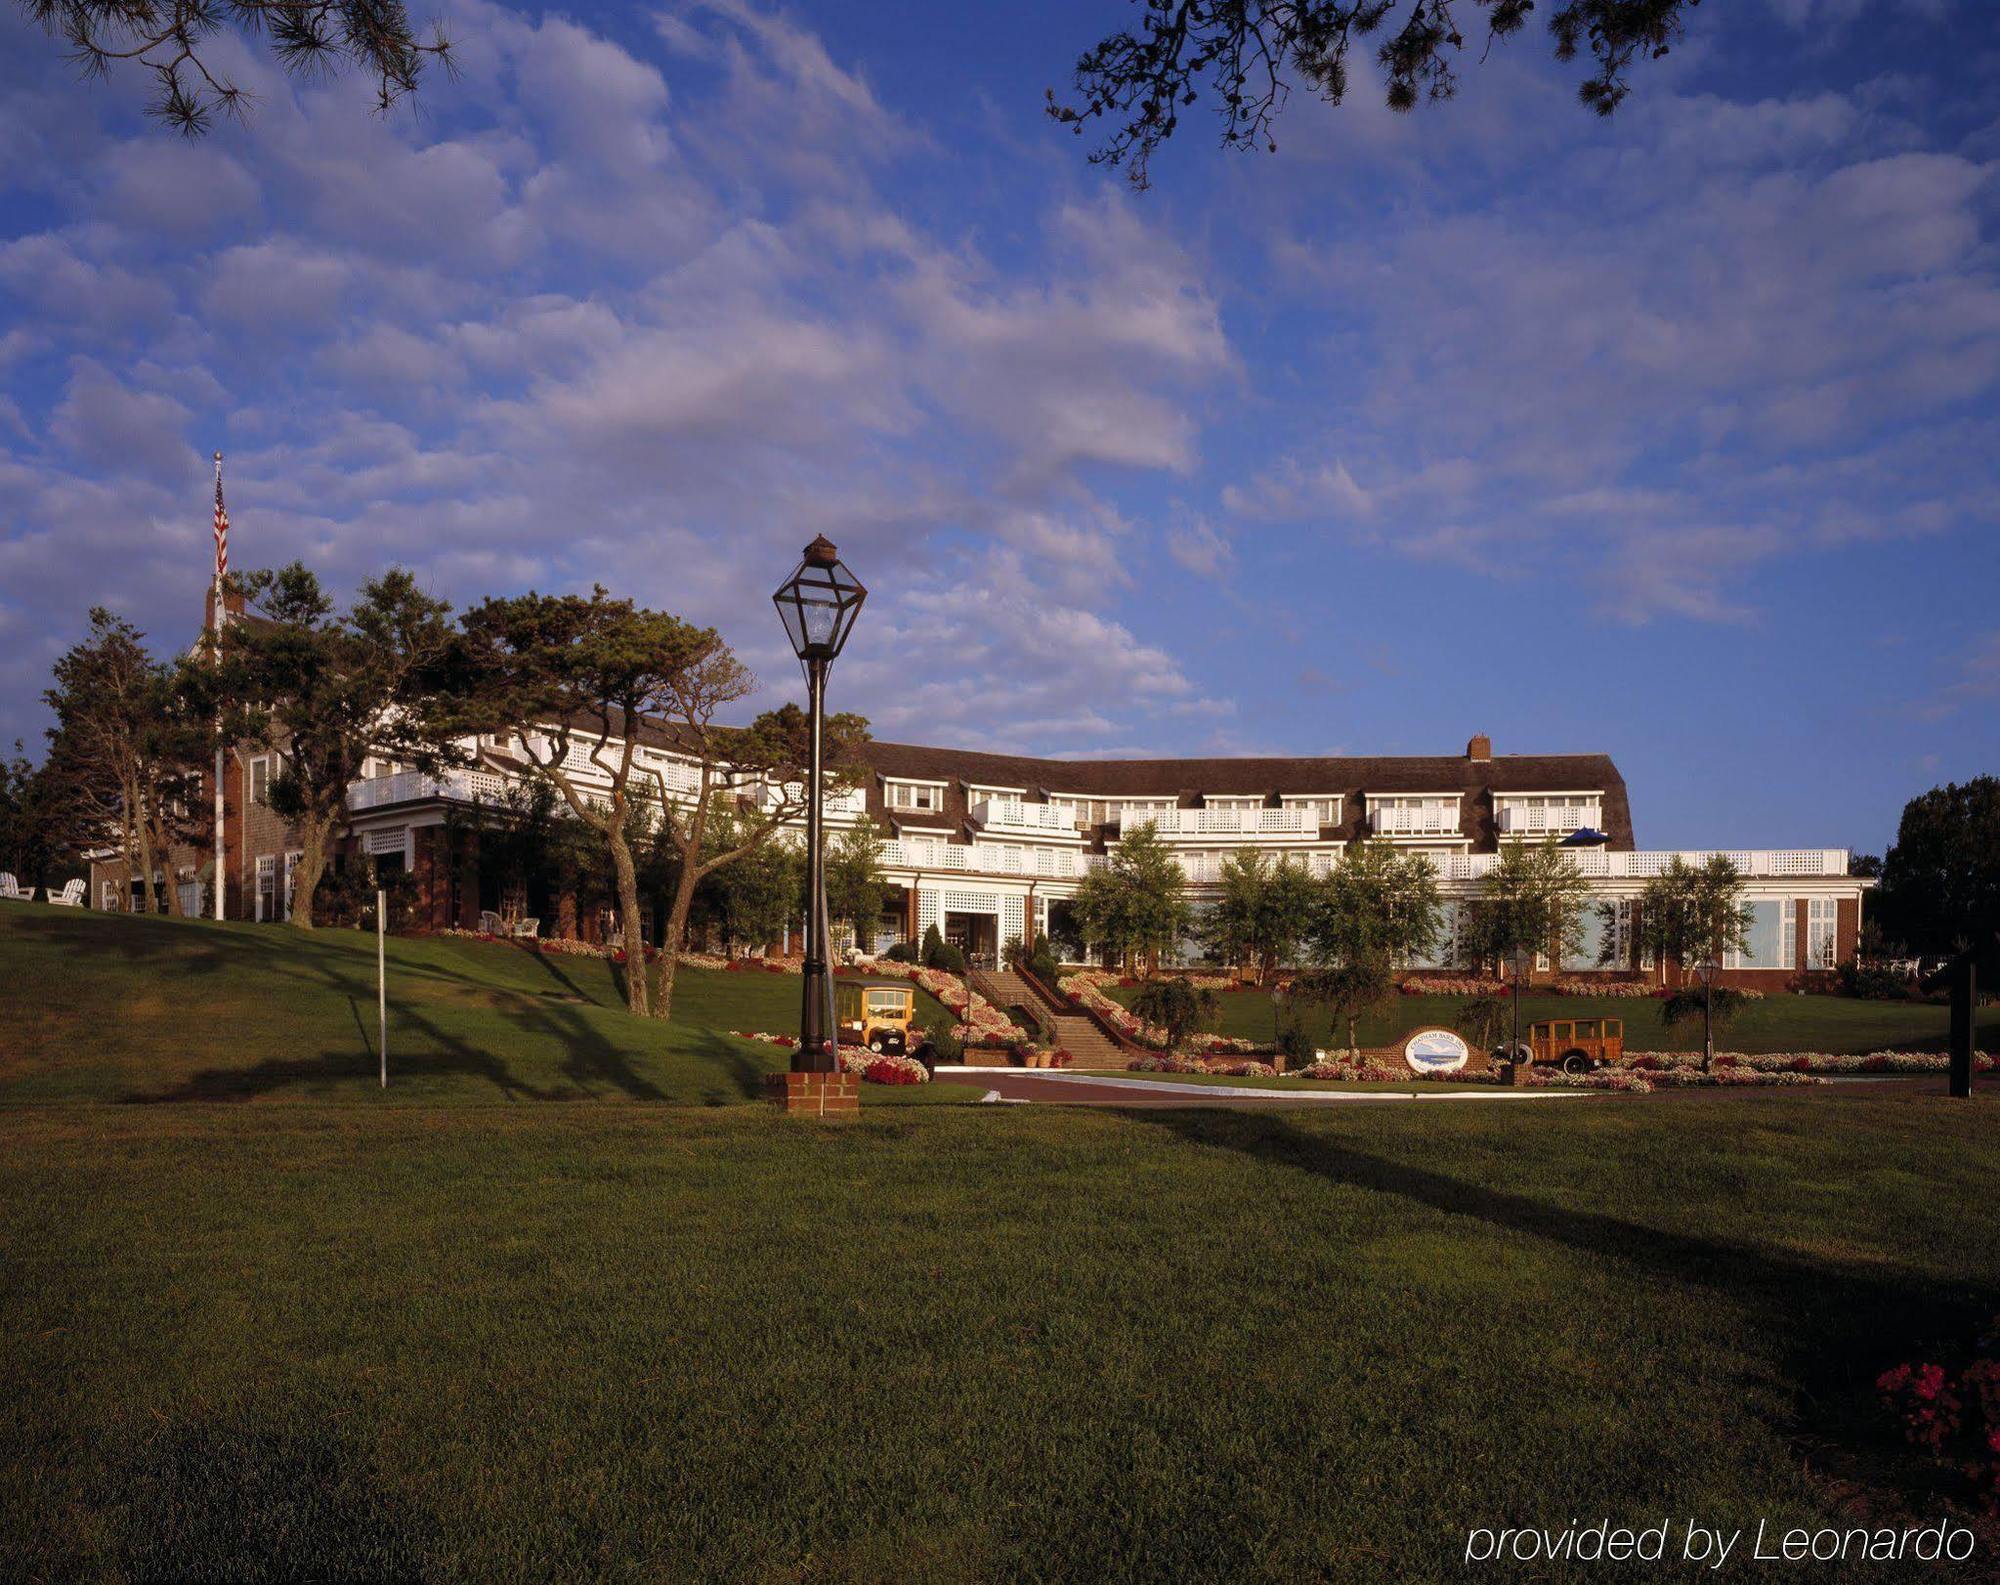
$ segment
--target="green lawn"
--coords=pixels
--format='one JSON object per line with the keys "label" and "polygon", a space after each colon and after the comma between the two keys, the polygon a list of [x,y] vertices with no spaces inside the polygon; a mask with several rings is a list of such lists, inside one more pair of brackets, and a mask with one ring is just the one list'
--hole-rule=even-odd
{"label": "green lawn", "polygon": [[[749,1107],[0,1106],[0,1579],[401,1577],[440,1580],[1457,1580],[1468,1526],[1592,1520],[1786,1524],[1943,1511],[1871,1404],[1875,1373],[1966,1340],[2000,1307],[2000,1219],[1978,1214],[2000,1169],[2000,1102],[1801,1094],[1656,1097],[1643,1104],[1348,1108],[1285,1114],[971,1107],[879,1112],[855,1125],[816,1128]],[[1911,1578],[1878,1565],[1810,1570],[1812,1580]],[[1561,1568],[1493,1572],[1546,1581],[1605,1577]]]}
{"label": "green lawn", "polygon": [[[379,1092],[374,937],[346,929],[303,933],[281,927],[130,917],[34,905],[0,904],[0,984],[10,987],[0,1051],[0,1101],[346,1099],[408,1103],[600,1099],[718,1104],[756,1097],[764,1073],[785,1068],[789,1055],[775,1045],[731,1039],[729,1030],[785,1032],[798,1028],[800,980],[795,976],[682,969],[671,1023],[634,1019],[623,1010],[622,970],[600,958],[550,955],[525,946],[452,939],[392,939],[388,946],[390,1088]],[[942,1008],[919,990],[918,1020]],[[915,1092],[884,1089],[870,1096],[907,1102]]]}
{"label": "green lawn", "polygon": [[[1717,1037],[1720,1048],[1747,1052],[1808,1051],[1839,1053],[1890,1050],[1943,1051],[1947,1045],[1948,1010],[1942,1005],[1864,1001],[1827,996],[1777,995],[1753,1002]],[[1658,1000],[1521,996],[1521,1024],[1543,1019],[1622,1017],[1630,1050],[1698,1049],[1701,1032],[1673,1034],[1660,1021]],[[1467,997],[1398,994],[1386,1009],[1361,1021],[1358,1040],[1365,1047],[1386,1047],[1424,1026],[1451,1026]],[[1269,992],[1251,989],[1217,993],[1221,1011],[1210,1032],[1267,1043],[1274,1039],[1274,1014]],[[1981,1049],[2000,1050],[2000,1005],[1980,1011],[1977,1027]],[[1112,986],[1107,993],[1128,1006],[1137,990]]]}

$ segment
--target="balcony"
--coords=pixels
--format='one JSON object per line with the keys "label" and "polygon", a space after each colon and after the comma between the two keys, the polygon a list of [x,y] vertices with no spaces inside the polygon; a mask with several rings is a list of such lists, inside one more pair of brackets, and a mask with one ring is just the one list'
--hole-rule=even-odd
{"label": "balcony", "polygon": [[[1722,851],[1745,879],[1822,878],[1847,876],[1849,851],[1836,850],[1728,850]],[[1585,848],[1568,854],[1578,871],[1588,879],[1645,880],[1661,874],[1676,856],[1695,867],[1706,863],[1713,854],[1705,850],[1624,852]],[[1498,863],[1497,854],[1443,854],[1430,856],[1441,880],[1467,881],[1480,879]]]}
{"label": "balcony", "polygon": [[419,772],[405,772],[350,782],[346,796],[350,813],[409,802],[437,799],[465,802],[498,800],[508,784],[507,778],[489,771],[454,770],[432,775]]}
{"label": "balcony", "polygon": [[1599,807],[1584,805],[1565,805],[1538,807],[1503,804],[1496,812],[1496,828],[1502,835],[1516,836],[1567,835],[1582,829],[1601,829]]}
{"label": "balcony", "polygon": [[1064,807],[1053,804],[998,799],[983,801],[971,809],[972,817],[984,830],[1077,839],[1080,830],[1073,816]]}
{"label": "balcony", "polygon": [[1392,837],[1442,837],[1455,838],[1461,835],[1459,813],[1455,804],[1415,807],[1380,806],[1371,809],[1369,819],[1374,835]]}
{"label": "balcony", "polygon": [[1166,840],[1184,840],[1224,836],[1318,838],[1320,828],[1316,812],[1301,808],[1218,808],[1214,809],[1178,810],[1152,817],[1159,835]]}

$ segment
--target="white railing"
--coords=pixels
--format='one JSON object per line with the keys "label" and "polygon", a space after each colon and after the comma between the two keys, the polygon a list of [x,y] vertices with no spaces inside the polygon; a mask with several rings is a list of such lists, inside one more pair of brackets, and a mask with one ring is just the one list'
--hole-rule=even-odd
{"label": "white railing", "polygon": [[1061,806],[1046,803],[1036,804],[1015,800],[985,800],[972,809],[972,816],[983,828],[1071,836],[1076,836],[1077,826],[1073,815]]}
{"label": "white railing", "polygon": [[1502,834],[1517,835],[1567,834],[1581,829],[1596,828],[1600,817],[1596,808],[1585,806],[1532,807],[1503,804],[1497,813],[1496,827]]}
{"label": "white railing", "polygon": [[[1823,850],[1723,850],[1723,854],[1748,880],[1799,877],[1843,877],[1848,873],[1849,851],[1827,848]],[[1568,855],[1581,875],[1595,879],[1648,879],[1663,873],[1675,857],[1697,868],[1713,856],[1710,850],[1652,851],[1631,852],[1586,848],[1571,851]],[[1477,880],[1500,862],[1495,854],[1428,855],[1443,881]]]}
{"label": "white railing", "polygon": [[1369,820],[1376,835],[1399,835],[1434,836],[1459,834],[1460,824],[1456,804],[1415,808],[1375,807],[1370,810]]}
{"label": "white railing", "polygon": [[1167,839],[1225,836],[1318,836],[1319,826],[1317,815],[1311,810],[1300,808],[1216,808],[1193,810],[1179,810],[1152,817],[1159,835]]}
{"label": "white railing", "polygon": [[423,799],[444,798],[467,802],[498,799],[508,784],[508,779],[490,771],[453,770],[434,775],[417,772],[405,772],[350,782],[347,794],[347,808],[357,811]]}

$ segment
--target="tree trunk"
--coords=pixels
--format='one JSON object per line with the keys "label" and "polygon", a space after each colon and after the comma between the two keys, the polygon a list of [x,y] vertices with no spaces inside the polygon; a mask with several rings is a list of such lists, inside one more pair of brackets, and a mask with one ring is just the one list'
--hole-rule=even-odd
{"label": "tree trunk", "polygon": [[292,901],[287,922],[294,928],[309,932],[316,927],[315,908],[317,887],[327,867],[329,841],[334,822],[330,817],[308,817],[300,823],[301,857],[293,873]]}
{"label": "tree trunk", "polygon": [[152,834],[156,850],[163,855],[163,868],[167,871],[165,875],[164,898],[165,913],[174,918],[186,918],[186,912],[182,904],[177,876],[171,872],[172,858],[172,845],[167,833],[162,829]]}
{"label": "tree trunk", "polygon": [[695,858],[699,850],[691,843],[680,865],[663,945],[658,986],[653,1002],[651,1015],[664,1021],[670,1018],[677,968],[677,961],[696,889],[701,878]]}
{"label": "tree trunk", "polygon": [[576,892],[572,886],[566,886],[558,893],[557,906],[557,934],[560,939],[572,941],[577,940],[578,917]]}
{"label": "tree trunk", "polygon": [[1358,1045],[1357,1030],[1358,1018],[1350,1013],[1346,1020],[1349,1039],[1349,1060],[1358,1063]]}
{"label": "tree trunk", "polygon": [[151,913],[157,911],[157,904],[153,889],[152,878],[154,865],[151,829],[136,787],[128,787],[128,808],[137,812],[128,816],[129,826],[138,844],[141,876],[139,913]]}
{"label": "tree trunk", "polygon": [[641,928],[639,897],[635,863],[621,823],[614,821],[606,833],[611,853],[619,901],[620,925],[626,961],[626,986],[629,1012],[644,1016],[648,1010],[648,979],[645,962],[645,943]]}

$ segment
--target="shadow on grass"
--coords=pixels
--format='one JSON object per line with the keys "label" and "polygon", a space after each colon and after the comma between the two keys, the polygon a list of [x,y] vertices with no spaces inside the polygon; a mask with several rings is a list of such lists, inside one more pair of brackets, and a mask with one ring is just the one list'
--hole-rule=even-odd
{"label": "shadow on grass", "polygon": [[136,1580],[416,1580],[424,1577],[439,1534],[434,1520],[386,1488],[364,1450],[347,1444],[330,1430],[270,1423],[240,1413],[169,1423],[155,1430],[121,1460],[122,1574]]}
{"label": "shadow on grass", "polygon": [[1794,1422],[1775,1428],[1782,1434],[1892,1473],[1907,1499],[1930,1477],[1916,1470],[1875,1405],[1872,1382],[1882,1369],[1906,1359],[1922,1357],[1928,1344],[1957,1346],[2000,1310],[2000,1286],[1994,1281],[1946,1281],[1905,1268],[1863,1268],[1771,1252],[1753,1245],[1657,1228],[1597,1211],[1572,1209],[1354,1149],[1337,1139],[1311,1133],[1278,1114],[1152,1107],[1123,1114],[1205,1147],[1234,1149],[1264,1164],[1307,1172],[1338,1186],[1360,1189],[1554,1244],[1594,1259],[1631,1266],[1650,1279],[1700,1288],[1743,1308],[1751,1327],[1769,1339],[1794,1399]]}
{"label": "shadow on grass", "polygon": [[[510,1102],[613,1098],[660,1103],[711,1104],[759,1096],[765,1070],[752,1054],[716,1034],[667,1045],[666,1026],[640,1022],[637,1040],[611,1039],[601,1021],[623,1019],[625,969],[608,964],[609,1000],[557,960],[526,942],[515,944],[558,989],[538,992],[529,984],[496,985],[445,963],[400,960],[391,967],[390,1083],[442,1076],[481,1081]],[[312,1086],[375,1084],[380,1058],[372,953],[356,952],[349,933],[146,919],[67,918],[24,918],[21,925],[67,952],[96,955],[177,980],[238,972],[311,987],[345,1001],[357,1044],[206,1067],[164,1090],[127,1092],[127,1102],[240,1101]],[[453,1006],[467,988],[478,991],[477,1013],[508,1033],[486,1040],[471,1038],[434,1016],[434,1005]],[[666,1090],[641,1065],[654,1055],[671,1061],[686,1084]],[[530,1059],[498,1055],[517,1043],[538,1053]],[[530,1060],[545,1077],[539,1084],[518,1071]],[[196,988],[186,998],[193,1011],[208,993]]]}

